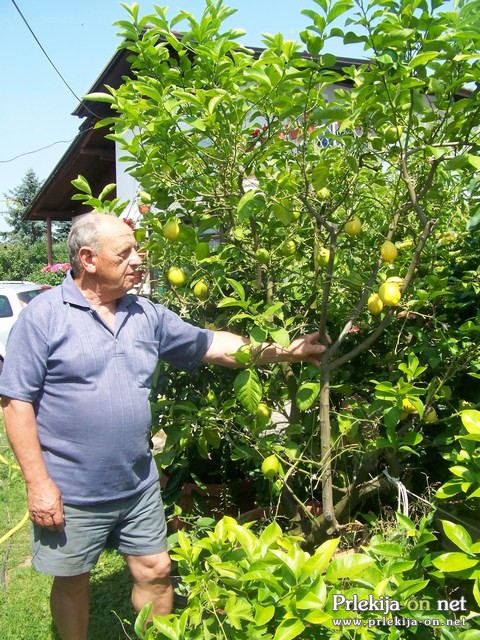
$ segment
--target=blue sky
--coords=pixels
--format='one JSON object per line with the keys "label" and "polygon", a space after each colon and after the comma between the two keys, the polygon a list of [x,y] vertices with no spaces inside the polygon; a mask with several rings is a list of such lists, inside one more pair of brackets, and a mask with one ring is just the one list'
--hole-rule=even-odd
{"label": "blue sky", "polygon": [[[14,0],[1,0],[0,5],[0,161],[0,212],[6,209],[5,193],[19,185],[27,169],[33,169],[41,180],[47,178],[77,133],[81,120],[71,114],[79,102],[63,82],[40,49],[15,7],[19,8],[50,58],[77,96],[85,95],[114,53],[120,41],[114,22],[126,18],[126,12],[118,0]],[[315,0],[230,0],[225,3],[237,9],[237,13],[229,19],[229,26],[246,29],[247,35],[241,40],[246,45],[261,46],[261,33],[282,33],[286,38],[299,40],[298,34],[309,21],[300,13],[303,8],[316,9]],[[154,4],[169,7],[169,17],[173,17],[182,8],[199,18],[205,6],[204,0],[167,0],[163,2],[139,2],[141,15],[152,13]],[[360,51],[341,51],[341,55],[362,56]],[[0,215],[0,229],[3,228],[3,216]],[[47,146],[43,151],[29,153]]]}

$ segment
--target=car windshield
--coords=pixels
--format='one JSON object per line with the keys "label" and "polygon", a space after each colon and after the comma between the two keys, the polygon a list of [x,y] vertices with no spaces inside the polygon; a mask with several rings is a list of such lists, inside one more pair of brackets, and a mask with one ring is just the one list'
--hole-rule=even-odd
{"label": "car windshield", "polygon": [[34,289],[25,291],[17,292],[17,295],[23,307],[27,304],[35,297],[39,294],[46,290],[47,289],[41,288],[37,289]]}

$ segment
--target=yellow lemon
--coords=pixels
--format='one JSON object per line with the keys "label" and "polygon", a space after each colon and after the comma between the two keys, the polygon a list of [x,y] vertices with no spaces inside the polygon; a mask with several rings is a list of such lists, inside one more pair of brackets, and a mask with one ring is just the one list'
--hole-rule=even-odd
{"label": "yellow lemon", "polygon": [[170,284],[177,287],[181,286],[185,284],[186,278],[184,271],[178,267],[170,267],[167,273],[167,278]]}
{"label": "yellow lemon", "polygon": [[369,296],[367,304],[368,309],[371,315],[376,315],[380,314],[383,308],[383,303],[380,297],[377,293],[374,293]]}
{"label": "yellow lemon", "polygon": [[207,299],[209,290],[208,286],[205,280],[199,280],[195,285],[193,289],[193,292],[196,298],[203,301]]}
{"label": "yellow lemon", "polygon": [[387,240],[382,244],[381,251],[381,256],[384,261],[391,263],[396,259],[398,255],[398,251],[396,245],[392,242]]}
{"label": "yellow lemon", "polygon": [[405,412],[410,413],[414,413],[417,411],[415,407],[412,403],[408,398],[403,398],[402,403],[402,407]]}
{"label": "yellow lemon", "polygon": [[362,222],[360,220],[356,215],[352,219],[345,223],[344,228],[347,234],[351,236],[355,236],[359,234],[361,230],[362,226]]}
{"label": "yellow lemon", "polygon": [[165,224],[162,229],[163,236],[168,240],[174,241],[178,238],[180,231],[180,227],[177,219],[171,217]]}
{"label": "yellow lemon", "polygon": [[404,281],[404,279],[398,276],[393,276],[388,278],[387,278],[385,282],[389,283],[393,283],[397,285],[399,287],[403,285]]}
{"label": "yellow lemon", "polygon": [[384,305],[389,306],[393,306],[397,305],[401,298],[401,292],[399,287],[396,283],[390,282],[385,282],[379,287],[378,294]]}

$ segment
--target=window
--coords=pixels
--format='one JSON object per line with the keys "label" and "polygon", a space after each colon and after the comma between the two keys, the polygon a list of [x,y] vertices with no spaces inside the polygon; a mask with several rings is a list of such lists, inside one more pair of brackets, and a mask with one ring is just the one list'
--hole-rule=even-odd
{"label": "window", "polygon": [[13,316],[13,312],[9,301],[7,297],[5,296],[1,296],[0,294],[0,318],[10,317]]}
{"label": "window", "polygon": [[23,291],[17,293],[17,297],[18,297],[21,303],[22,307],[29,303],[31,300],[42,292],[42,289],[35,289],[33,290]]}

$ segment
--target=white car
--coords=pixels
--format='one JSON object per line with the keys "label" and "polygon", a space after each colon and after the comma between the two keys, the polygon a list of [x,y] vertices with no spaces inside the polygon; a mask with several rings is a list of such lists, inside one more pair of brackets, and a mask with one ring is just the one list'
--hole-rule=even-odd
{"label": "white car", "polygon": [[2,370],[5,353],[5,347],[10,331],[20,312],[32,299],[41,293],[50,288],[50,285],[44,285],[26,281],[0,281],[0,371]]}

